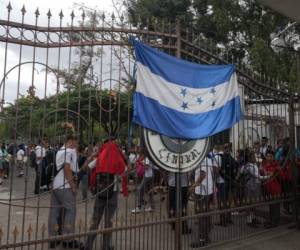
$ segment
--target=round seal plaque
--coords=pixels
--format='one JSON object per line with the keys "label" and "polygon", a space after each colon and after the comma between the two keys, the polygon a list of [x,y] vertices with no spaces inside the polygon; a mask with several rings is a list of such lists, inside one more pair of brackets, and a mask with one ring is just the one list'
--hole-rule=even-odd
{"label": "round seal plaque", "polygon": [[206,155],[208,151],[209,147],[209,139],[190,140],[174,139],[157,133],[148,129],[143,129],[143,136],[146,147],[153,161],[160,167],[168,171],[173,172],[187,172],[196,168]]}

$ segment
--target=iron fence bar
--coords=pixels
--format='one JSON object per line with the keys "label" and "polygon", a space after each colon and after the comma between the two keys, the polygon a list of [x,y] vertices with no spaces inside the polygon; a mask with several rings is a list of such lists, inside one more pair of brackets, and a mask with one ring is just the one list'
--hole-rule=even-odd
{"label": "iron fence bar", "polygon": [[[66,47],[70,47],[70,46],[74,47],[87,46],[95,45],[114,46],[127,46],[132,45],[128,42],[122,41],[97,41],[91,42],[93,41],[77,42],[63,42],[65,43],[60,42],[56,42],[47,44],[30,42],[31,41],[26,41],[14,38],[8,38],[8,39],[0,37],[0,42],[6,42],[16,44],[22,44],[28,46],[34,46],[40,48],[51,48]],[[176,49],[176,46],[170,46],[162,44],[154,43],[149,42],[148,44],[153,47],[158,48],[169,49]]]}
{"label": "iron fence bar", "polygon": [[[181,216],[182,216],[181,211],[182,207],[181,206],[181,175],[180,177],[181,171],[181,163],[180,159],[182,151],[181,141],[179,140],[178,139],[180,150],[179,148],[178,161],[178,174],[177,172],[175,176],[176,180],[175,182],[176,188],[176,218],[177,218],[176,222],[176,226],[175,230],[176,234],[175,241],[175,249],[177,250],[181,250],[182,248],[182,242],[181,231],[182,233]],[[181,58],[181,26],[180,21],[181,20],[177,19],[176,24],[176,38],[177,36],[176,45],[177,47],[176,52],[176,56],[177,58]]]}
{"label": "iron fence bar", "polygon": [[[9,44],[6,40],[5,42],[5,46],[4,59],[4,64],[3,75],[5,78],[7,68],[7,58],[8,44]],[[6,39],[8,39],[9,33],[9,28],[10,18],[11,8],[10,3],[7,8],[8,10],[7,18],[6,33]],[[2,92],[1,106],[1,110],[3,110],[3,106],[5,101],[4,96],[5,98],[5,79],[4,80]]]}
{"label": "iron fence bar", "polygon": [[299,230],[300,226],[298,218],[298,184],[297,186],[298,180],[298,171],[297,167],[296,162],[295,133],[295,118],[294,103],[294,99],[292,93],[291,94],[289,105],[289,126],[290,146],[290,154],[291,166],[293,177],[292,176],[293,194],[293,199],[294,197],[293,204],[293,208],[294,222]]}
{"label": "iron fence bar", "polygon": [[176,38],[176,34],[156,31],[145,30],[137,29],[133,29],[113,27],[108,27],[102,26],[96,27],[90,28],[92,27],[79,27],[75,26],[71,28],[69,27],[45,27],[32,25],[23,23],[13,22],[11,21],[9,22],[5,20],[0,20],[0,25],[7,25],[11,27],[18,28],[22,28],[26,30],[30,30],[42,32],[62,32],[66,33],[71,32],[97,32],[102,33],[109,32],[131,34],[144,34],[161,36],[165,37]]}
{"label": "iron fence bar", "polygon": [[[198,53],[201,53],[200,52],[218,61],[219,62],[226,64],[228,64],[230,63],[228,57],[228,52],[227,50],[226,58],[222,58],[219,56],[211,52],[210,50],[206,49],[203,48],[191,42],[186,39],[181,39],[181,42],[185,45],[189,46],[198,50]],[[288,93],[279,89],[273,87],[269,84],[270,85],[259,84],[261,83],[257,82],[261,87],[266,87],[273,90],[279,92],[277,93],[281,93],[281,92],[286,96],[288,96]],[[185,49],[183,49],[182,52],[192,57],[193,58],[200,58],[199,54],[197,57],[195,54],[194,54]],[[250,79],[253,78],[252,76],[247,76],[247,74],[239,69],[237,67],[236,71],[240,73],[246,77]],[[259,77],[256,72],[255,74],[254,72],[254,76],[256,75],[257,79]],[[234,63],[236,62],[231,62]]]}
{"label": "iron fence bar", "polygon": [[[19,66],[18,70],[18,74],[17,93],[15,105],[16,107],[15,116],[14,135],[13,134],[14,139],[14,143],[16,146],[17,142],[17,136],[18,122],[19,102],[20,83],[21,73],[21,69]],[[9,161],[13,164],[11,173],[12,171],[10,178],[10,195],[9,199],[12,199],[13,185],[13,180],[14,170],[16,167],[16,148],[13,149],[14,156],[12,161]],[[7,232],[7,243],[9,240],[10,223],[11,217],[11,207],[9,203],[8,219]],[[19,65],[22,61],[22,58],[23,46],[21,42],[19,49]],[[20,22],[24,23],[25,9],[26,8],[22,8],[21,13],[22,11],[22,21]],[[16,239],[16,235],[14,235],[15,241]],[[23,32],[23,29],[21,29],[21,32]]]}
{"label": "iron fence bar", "polygon": [[[77,238],[96,233],[98,234],[102,234],[110,232],[125,230],[138,228],[149,227],[160,224],[167,224],[172,222],[176,222],[177,218],[170,218],[159,221],[152,221],[143,223],[143,224],[139,223],[129,226],[119,226],[108,228],[103,228],[86,232],[64,235],[52,237],[41,239],[31,240],[33,241],[11,243],[3,245],[0,245],[0,249],[4,249],[14,247],[19,247],[23,245],[27,245],[40,244],[44,242],[48,242],[51,240],[60,240],[60,241],[64,240]],[[241,211],[252,208],[264,206],[268,204],[280,203],[286,201],[293,201],[294,199],[293,197],[286,199],[282,199],[270,201],[266,203],[264,202],[234,208],[234,211]],[[182,217],[182,220],[186,220],[194,218],[216,215],[226,212],[233,211],[229,208],[221,211],[219,210],[215,210],[198,214],[191,215]]]}

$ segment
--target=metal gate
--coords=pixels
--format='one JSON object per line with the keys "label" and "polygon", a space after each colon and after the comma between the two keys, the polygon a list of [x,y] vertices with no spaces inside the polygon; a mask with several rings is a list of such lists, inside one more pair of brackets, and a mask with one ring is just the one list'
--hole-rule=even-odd
{"label": "metal gate", "polygon": [[[28,25],[25,21],[26,13],[25,7],[20,12],[21,21],[12,21],[12,8],[9,4],[7,8],[7,18],[0,20],[1,76],[0,90],[1,100],[0,137],[3,143],[1,152],[8,151],[8,156],[3,155],[1,159],[0,214],[0,249],[18,248],[39,249],[48,249],[51,240],[67,241],[73,239],[84,242],[88,235],[97,234],[93,249],[102,249],[103,237],[111,235],[113,249],[192,249],[193,243],[200,239],[199,232],[205,232],[210,236],[204,244],[209,246],[230,240],[246,237],[266,230],[263,225],[247,223],[251,216],[262,222],[269,219],[269,210],[281,208],[280,225],[298,221],[297,201],[298,187],[296,139],[295,132],[299,119],[297,96],[282,83],[253,71],[241,62],[235,60],[227,48],[221,49],[211,41],[202,41],[200,32],[192,30],[185,22],[151,19],[128,20],[121,15],[106,16],[102,13],[92,12],[72,13],[68,16],[62,12],[54,18],[49,10],[46,16],[41,16],[38,9]],[[232,184],[225,199],[216,185],[212,203],[205,203],[195,197],[193,190],[189,189],[195,179],[190,172],[189,184],[185,192],[181,187],[179,197],[181,201],[186,200],[179,210],[170,208],[175,201],[174,187],[169,185],[170,173],[156,167],[148,190],[141,189],[141,180],[137,178],[134,161],[143,146],[141,128],[131,123],[132,107],[132,96],[135,86],[134,77],[134,60],[131,47],[128,41],[129,36],[137,37],[144,42],[165,52],[192,62],[208,64],[221,64],[234,63],[237,68],[240,93],[243,98],[244,119],[234,127],[211,138],[211,150],[224,151],[231,154],[242,166],[242,154],[247,149],[256,153],[256,161],[259,166],[266,147],[272,148],[279,156],[278,161],[280,169],[267,180],[262,177],[268,175],[261,170],[255,180],[260,192],[250,196],[245,194],[245,183],[240,176],[224,178]],[[126,174],[129,190],[129,197],[118,196],[118,206],[112,218],[112,224],[104,225],[104,217],[96,230],[91,231],[90,227],[96,196],[87,191],[87,176],[81,179],[76,196],[76,209],[75,232],[67,235],[48,236],[48,220],[52,190],[47,187],[36,187],[35,178],[39,175],[37,170],[31,167],[30,153],[37,144],[51,150],[57,148],[66,140],[65,128],[71,123],[80,144],[78,155],[83,156],[97,150],[106,138],[114,135],[127,158],[128,168]],[[144,193],[142,202],[150,206],[154,198],[152,210],[132,211],[137,206],[140,199],[136,193]],[[267,187],[276,182],[281,191],[273,193]],[[20,159],[17,153],[24,146],[25,156]]]}

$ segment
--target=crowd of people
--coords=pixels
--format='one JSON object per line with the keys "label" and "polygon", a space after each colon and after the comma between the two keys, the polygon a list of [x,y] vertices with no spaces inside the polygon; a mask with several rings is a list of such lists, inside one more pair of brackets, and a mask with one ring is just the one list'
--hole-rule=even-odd
{"label": "crowd of people", "polygon": [[[63,144],[50,145],[46,139],[40,140],[37,144],[1,145],[0,156],[0,184],[11,174],[10,165],[15,164],[18,178],[22,178],[25,166],[31,166],[35,171],[35,183],[33,192],[37,194],[51,190],[51,204],[48,227],[49,237],[75,233],[76,203],[76,193],[80,186],[83,200],[88,197],[89,189],[95,197],[94,209],[89,230],[93,231],[97,229],[103,216],[105,227],[111,227],[113,217],[118,205],[118,196],[120,192],[127,198],[129,194],[127,186],[132,180],[137,186],[135,196],[135,205],[130,212],[134,214],[155,211],[155,186],[163,186],[168,190],[167,209],[170,218],[174,218],[179,211],[183,217],[187,214],[189,201],[194,201],[194,210],[196,214],[208,212],[212,208],[222,210],[234,206],[246,205],[256,202],[279,198],[291,193],[292,181],[291,158],[293,154],[290,149],[289,139],[278,140],[276,147],[269,145],[268,138],[264,137],[259,142],[255,142],[253,146],[233,152],[232,143],[216,144],[193,172],[180,174],[180,212],[177,206],[177,175],[159,169],[151,160],[145,148],[137,147],[127,150],[116,142],[115,138],[109,137],[105,141],[86,146],[80,145],[76,137],[70,134]],[[212,216],[200,216],[195,240],[190,246],[196,248],[207,245],[211,242],[210,233],[213,225]],[[89,234],[83,244],[76,240],[62,241],[54,240],[50,242],[50,248],[54,248],[60,244],[69,248],[92,249],[96,234]],[[264,227],[269,228],[278,226],[280,221],[280,203],[269,203],[270,218],[264,222]],[[234,223],[231,212],[220,212],[219,221],[215,225],[225,227]],[[260,223],[253,208],[249,208],[247,212],[246,222],[249,227],[257,227]],[[112,233],[106,233],[103,238],[103,250],[113,250]],[[190,234],[192,229],[188,222],[184,220],[182,224],[182,234]],[[290,204],[287,200],[282,204],[286,213],[292,213]],[[175,231],[176,223],[171,223],[171,229]]]}

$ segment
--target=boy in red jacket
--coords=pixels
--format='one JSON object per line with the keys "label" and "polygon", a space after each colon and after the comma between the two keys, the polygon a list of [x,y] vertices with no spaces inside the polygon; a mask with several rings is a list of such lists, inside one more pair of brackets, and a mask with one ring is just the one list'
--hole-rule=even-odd
{"label": "boy in red jacket", "polygon": [[[96,194],[93,214],[89,231],[97,230],[104,213],[104,227],[108,228],[112,227],[112,219],[117,207],[118,193],[119,189],[117,176],[122,176],[122,192],[125,197],[128,195],[125,172],[126,168],[126,161],[114,138],[109,138],[102,146],[96,159],[87,164],[89,168],[93,169],[90,177],[90,184],[94,190],[96,188]],[[102,250],[113,250],[112,241],[112,232],[108,232],[103,235],[103,241]],[[96,234],[89,234],[84,245],[81,249],[88,250],[92,250]]]}

